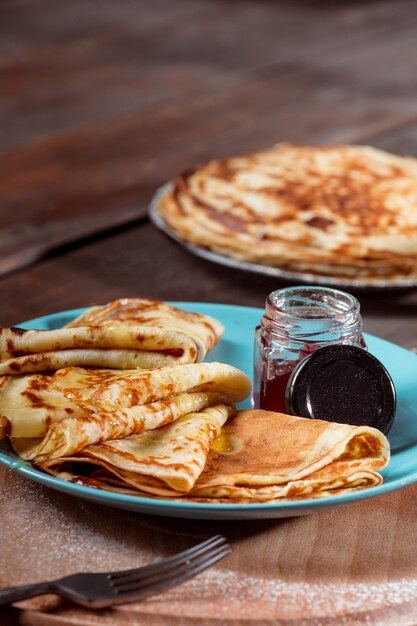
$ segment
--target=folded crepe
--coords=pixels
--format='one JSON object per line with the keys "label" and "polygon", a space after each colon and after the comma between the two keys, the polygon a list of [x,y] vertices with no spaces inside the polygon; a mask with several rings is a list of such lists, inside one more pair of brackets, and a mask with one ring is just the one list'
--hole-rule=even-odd
{"label": "folded crepe", "polygon": [[[220,435],[222,426],[235,411],[233,407],[219,404],[196,412],[190,413],[172,423],[139,435],[133,435],[122,440],[110,441],[96,445],[89,446],[71,458],[57,459],[41,462],[40,465],[55,476],[89,485],[105,488],[106,480],[125,487],[157,496],[167,497],[190,491],[204,468],[211,446]],[[105,470],[93,472],[93,476],[88,477],[76,476],[70,471],[80,463],[89,463],[91,467],[100,466]],[[104,481],[100,486],[100,474]]]}
{"label": "folded crepe", "polygon": [[3,378],[0,388],[0,438],[10,437],[17,452],[24,458],[38,461],[73,454],[91,444],[124,437],[156,428],[177,419],[181,416],[221,402],[232,404],[247,398],[251,388],[250,380],[243,372],[229,365],[218,363],[200,363],[170,366],[150,371],[136,370],[99,370],[79,368],[65,368],[49,374],[36,374]]}
{"label": "folded crepe", "polygon": [[52,370],[74,366],[131,369],[137,368],[152,369],[176,363],[191,363],[201,361],[222,336],[223,327],[217,320],[200,314],[187,312],[160,302],[140,299],[124,299],[102,306],[93,307],[63,328],[55,330],[26,330],[19,328],[0,328],[0,376]]}
{"label": "folded crepe", "polygon": [[212,451],[204,471],[191,493],[196,498],[223,498],[237,500],[268,500],[281,498],[290,499],[302,497],[321,497],[379,485],[383,478],[378,472],[388,464],[390,456],[389,441],[379,430],[371,427],[355,426],[292,416],[260,410],[241,412],[224,427],[224,436],[227,442],[226,451]]}
{"label": "folded crepe", "polygon": [[[80,481],[98,488],[139,495],[148,494],[191,500],[247,502],[329,496],[378,485],[383,481],[379,472],[389,461],[389,445],[385,436],[376,429],[302,418],[260,410],[240,411],[223,426],[221,434],[214,439],[203,471],[197,476],[193,470],[192,480],[187,483],[178,480],[178,470],[183,478],[184,467],[201,469],[201,449],[196,445],[193,452],[194,433],[188,430],[188,416],[176,422],[175,426],[163,427],[149,433],[89,447],[71,458],[55,460],[42,465],[52,473],[67,480]],[[187,454],[184,456],[183,440],[187,440]],[[197,415],[209,414],[214,409],[206,409]],[[85,473],[87,463],[91,470]],[[149,446],[149,434],[153,445]],[[181,444],[177,449],[176,440]]]}
{"label": "folded crepe", "polygon": [[145,299],[120,299],[103,306],[96,306],[89,309],[79,317],[69,323],[67,327],[98,325],[110,326],[116,323],[145,326],[153,328],[171,329],[188,336],[192,338],[197,348],[197,361],[202,361],[210,350],[219,342],[224,331],[223,325],[215,319],[209,316],[193,312],[189,312],[162,302]]}

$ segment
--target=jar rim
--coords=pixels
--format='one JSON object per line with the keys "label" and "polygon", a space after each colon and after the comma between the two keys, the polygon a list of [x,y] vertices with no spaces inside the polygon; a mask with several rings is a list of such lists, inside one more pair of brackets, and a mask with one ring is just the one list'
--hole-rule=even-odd
{"label": "jar rim", "polygon": [[[266,299],[266,305],[267,311],[271,312],[273,319],[277,314],[280,318],[284,317],[294,319],[306,319],[327,320],[332,316],[359,315],[360,308],[360,304],[356,297],[344,291],[332,288],[319,286],[296,286],[281,289],[271,292]],[[324,312],[328,308],[328,313]]]}

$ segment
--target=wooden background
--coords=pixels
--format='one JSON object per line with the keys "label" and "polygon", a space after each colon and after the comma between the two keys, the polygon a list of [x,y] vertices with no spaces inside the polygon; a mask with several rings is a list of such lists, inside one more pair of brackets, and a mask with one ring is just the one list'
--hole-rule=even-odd
{"label": "wooden background", "polygon": [[[271,280],[224,269],[195,258],[153,228],[146,219],[147,204],[157,188],[182,169],[208,159],[266,147],[278,141],[364,143],[417,157],[417,4],[412,0],[327,1],[323,0],[151,0],[0,0],[0,325],[7,326],[40,315],[126,296],[229,303],[262,306],[266,295],[281,284]],[[69,514],[79,533],[93,527],[98,537],[108,538],[110,550],[121,549],[120,561],[130,563],[133,549],[146,560],[146,547],[158,533],[156,557],[212,531],[225,531],[235,543],[231,566],[239,581],[275,579],[313,584],[334,578],[339,583],[371,584],[415,580],[417,532],[415,504],[417,492],[414,486],[369,503],[287,522],[223,525],[147,518],[91,507],[37,486],[31,491],[23,479],[1,469],[0,582],[5,585],[75,569],[76,563],[67,558],[74,538],[60,521]],[[359,293],[366,330],[408,348],[417,347],[417,292]],[[350,623],[417,624],[416,607],[400,595],[375,607],[366,597]],[[327,606],[323,614],[292,613],[284,601],[271,604],[257,597],[258,619],[294,625],[342,623]],[[98,623],[95,616],[58,610],[48,615],[2,609],[0,623],[53,624]],[[41,539],[43,524],[49,524],[55,533],[53,569],[43,566],[47,547]],[[167,599],[150,604],[148,623],[168,623]],[[126,610],[123,623],[144,624],[146,619]],[[246,588],[237,583],[228,591],[231,605]],[[242,602],[247,613],[234,613],[234,621],[251,617],[250,604]],[[127,544],[111,527],[127,527]],[[89,563],[106,570],[106,562],[90,557]],[[101,616],[100,623],[116,623],[115,617]],[[186,609],[178,604],[178,620]],[[31,572],[25,570],[25,562],[34,564]],[[58,559],[61,542],[67,547]],[[226,618],[210,614],[219,623]]]}

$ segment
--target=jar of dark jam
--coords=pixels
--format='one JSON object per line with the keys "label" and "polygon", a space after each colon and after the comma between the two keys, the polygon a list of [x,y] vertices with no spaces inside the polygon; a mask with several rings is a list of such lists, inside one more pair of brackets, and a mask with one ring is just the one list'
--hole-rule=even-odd
{"label": "jar of dark jam", "polygon": [[302,286],[283,289],[272,292],[267,298],[265,313],[255,332],[254,371],[254,382],[252,404],[256,408],[286,413],[285,397],[287,384],[292,371],[298,363],[316,349],[333,344],[344,344],[367,348],[362,333],[362,323],[359,301],[350,294],[331,288]]}

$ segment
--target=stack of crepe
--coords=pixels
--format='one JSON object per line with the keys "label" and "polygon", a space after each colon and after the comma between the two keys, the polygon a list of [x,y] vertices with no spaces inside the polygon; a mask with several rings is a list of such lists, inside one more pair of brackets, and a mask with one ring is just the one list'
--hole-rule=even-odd
{"label": "stack of crepe", "polygon": [[[102,307],[95,307],[60,331],[26,331],[5,329],[0,338],[2,356],[9,373],[0,377],[0,437],[8,437],[19,455],[60,478],[102,489],[129,494],[189,500],[248,502],[324,496],[377,485],[382,479],[379,472],[389,461],[389,445],[384,435],[375,429],[306,419],[262,411],[236,411],[235,404],[250,395],[251,382],[245,374],[232,366],[220,363],[182,362],[186,353],[191,361],[204,355],[220,337],[222,326],[210,318],[184,313],[156,302],[124,300]],[[137,339],[139,334],[146,339],[136,347],[140,358],[140,346],[151,358],[175,358],[176,362],[151,369],[123,369],[126,362],[122,353],[119,368],[109,369],[105,351],[116,354],[131,350],[131,338]],[[194,341],[196,350],[185,351],[185,339]],[[157,341],[151,342],[146,330],[157,330]],[[73,352],[73,361],[84,365],[62,366]],[[40,373],[39,354],[48,366]],[[180,344],[174,342],[173,330],[180,335]],[[18,360],[19,368],[10,367],[13,359]],[[96,367],[85,367],[92,362]]]}
{"label": "stack of crepe", "polygon": [[23,330],[19,328],[0,329],[0,407],[0,435],[16,439],[24,457],[36,460],[77,452],[89,444],[125,436],[160,426],[186,414],[226,400],[229,404],[244,399],[250,391],[250,383],[244,375],[234,368],[222,364],[198,363],[220,339],[224,328],[218,321],[200,314],[187,312],[160,302],[140,299],[126,299],[91,308],[64,328],[55,330]]}
{"label": "stack of crepe", "polygon": [[368,282],[391,279],[417,279],[417,159],[393,155],[370,147],[360,146],[297,146],[279,143],[271,149],[241,157],[211,162],[178,177],[158,201],[158,210],[168,225],[181,239],[229,257],[286,270],[349,279],[364,279]]}

